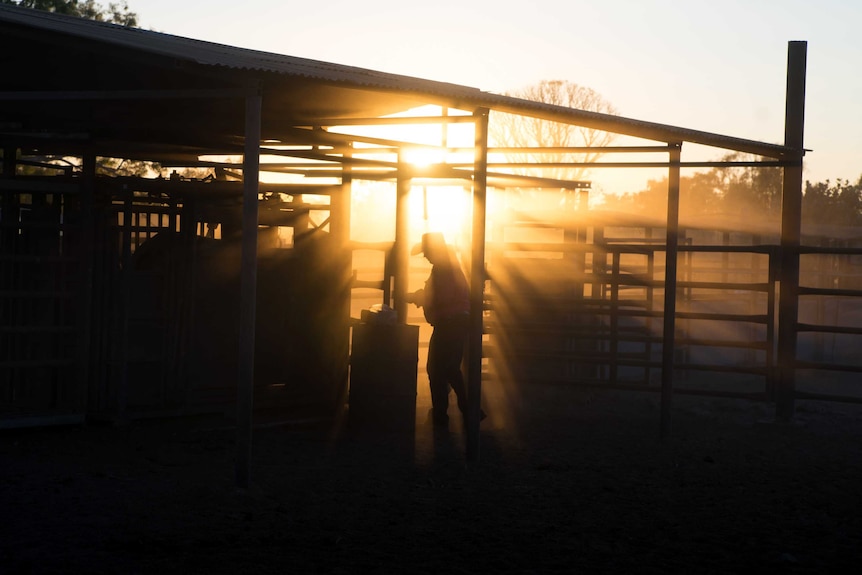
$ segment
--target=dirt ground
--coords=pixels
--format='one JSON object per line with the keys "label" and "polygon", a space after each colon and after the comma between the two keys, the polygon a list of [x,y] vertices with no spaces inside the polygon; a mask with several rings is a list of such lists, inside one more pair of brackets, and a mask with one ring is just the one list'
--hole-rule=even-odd
{"label": "dirt ground", "polygon": [[0,434],[0,573],[204,574],[223,573],[412,573],[519,573],[854,573],[862,552],[862,406],[800,402],[794,423],[776,423],[770,406],[745,401],[674,397],[670,437],[659,439],[659,403],[657,395],[536,388],[514,405],[502,390],[486,389],[488,418],[482,423],[479,461],[466,463],[462,425],[455,417],[445,433],[437,433],[426,423],[427,395],[419,394],[415,430],[351,424],[350,419],[294,419],[272,414],[260,415],[254,429],[250,488],[240,490],[235,483],[236,429],[230,416],[138,421],[121,427],[85,426],[5,431]]}

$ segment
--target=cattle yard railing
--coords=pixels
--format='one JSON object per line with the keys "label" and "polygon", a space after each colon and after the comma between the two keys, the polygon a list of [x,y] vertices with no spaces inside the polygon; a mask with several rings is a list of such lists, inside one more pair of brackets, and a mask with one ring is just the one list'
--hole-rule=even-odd
{"label": "cattle yard railing", "polygon": [[[646,227],[627,229],[596,226],[585,233],[560,235],[559,242],[489,242],[486,326],[488,378],[507,378],[525,386],[540,383],[660,392],[662,361],[665,272],[665,252],[663,231]],[[779,246],[754,235],[684,229],[678,255],[674,358],[674,392],[685,394],[773,401],[777,383],[777,312]],[[845,247],[804,247],[800,250],[802,263],[796,370],[799,374],[794,396],[798,399],[862,402],[862,388],[854,384],[862,367],[857,351],[862,329],[862,249]]]}

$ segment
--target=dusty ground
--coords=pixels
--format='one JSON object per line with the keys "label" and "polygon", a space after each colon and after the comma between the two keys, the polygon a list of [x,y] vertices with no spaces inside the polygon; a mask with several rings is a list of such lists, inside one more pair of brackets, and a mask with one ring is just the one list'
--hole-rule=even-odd
{"label": "dusty ground", "polygon": [[136,422],[124,427],[75,427],[10,431],[0,434],[0,573],[208,573],[689,573],[855,573],[862,551],[862,408],[836,404],[800,404],[794,424],[775,424],[768,406],[727,400],[675,398],[671,438],[660,442],[658,397],[538,389],[516,411],[489,391],[489,417],[482,425],[479,463],[466,465],[461,424],[454,420],[448,433],[435,435],[425,423],[426,397],[420,396],[415,432],[357,428],[338,421],[286,421],[270,414],[255,427],[250,489],[235,487],[236,431],[228,417]]}

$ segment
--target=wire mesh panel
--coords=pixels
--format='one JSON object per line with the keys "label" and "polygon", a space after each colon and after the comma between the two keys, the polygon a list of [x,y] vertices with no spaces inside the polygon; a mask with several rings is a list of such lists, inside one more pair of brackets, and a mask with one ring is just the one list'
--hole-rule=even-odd
{"label": "wire mesh panel", "polygon": [[[96,259],[92,365],[89,408],[92,416],[106,419],[153,416],[224,409],[235,401],[238,375],[241,246],[240,205],[236,194],[209,194],[211,181],[177,181],[170,181],[171,189],[153,190],[161,182],[151,180],[101,181],[101,200],[96,211]],[[257,407],[312,405],[333,406],[347,391],[348,316],[343,312],[349,295],[349,260],[325,229],[307,222],[308,205],[268,201],[261,203],[260,220],[269,223],[258,228],[255,358],[255,386]]]}
{"label": "wire mesh panel", "polygon": [[189,303],[183,287],[189,285],[190,279],[186,246],[179,240],[184,203],[163,194],[151,194],[100,184],[100,201],[96,209],[94,291],[98,295],[94,309],[92,360],[94,366],[90,389],[90,411],[97,416],[114,416],[130,408],[163,408],[182,404],[184,400],[181,363]]}
{"label": "wire mesh panel", "polygon": [[81,339],[87,294],[83,274],[81,194],[75,182],[63,177],[37,178],[25,186],[10,180],[0,180],[0,311],[0,421],[9,426],[20,425],[26,422],[42,423],[75,421],[84,418],[84,380]]}

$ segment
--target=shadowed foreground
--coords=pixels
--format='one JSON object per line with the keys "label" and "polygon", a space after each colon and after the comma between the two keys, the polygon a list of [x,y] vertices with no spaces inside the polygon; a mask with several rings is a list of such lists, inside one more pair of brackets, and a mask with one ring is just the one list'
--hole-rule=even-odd
{"label": "shadowed foreground", "polygon": [[675,398],[672,438],[658,442],[658,399],[652,395],[589,394],[547,388],[534,392],[528,413],[491,414],[482,424],[481,462],[466,467],[460,422],[453,420],[448,433],[435,435],[425,421],[426,407],[420,399],[415,434],[314,421],[284,423],[277,418],[261,419],[254,433],[252,488],[242,491],[234,486],[235,431],[230,420],[217,417],[137,422],[123,428],[81,427],[4,432],[0,437],[0,507],[5,518],[0,527],[0,563],[3,573],[631,573],[740,573],[766,568],[772,573],[850,572],[862,557],[862,408],[835,404],[801,404],[795,424],[775,424],[767,406],[727,400]]}

